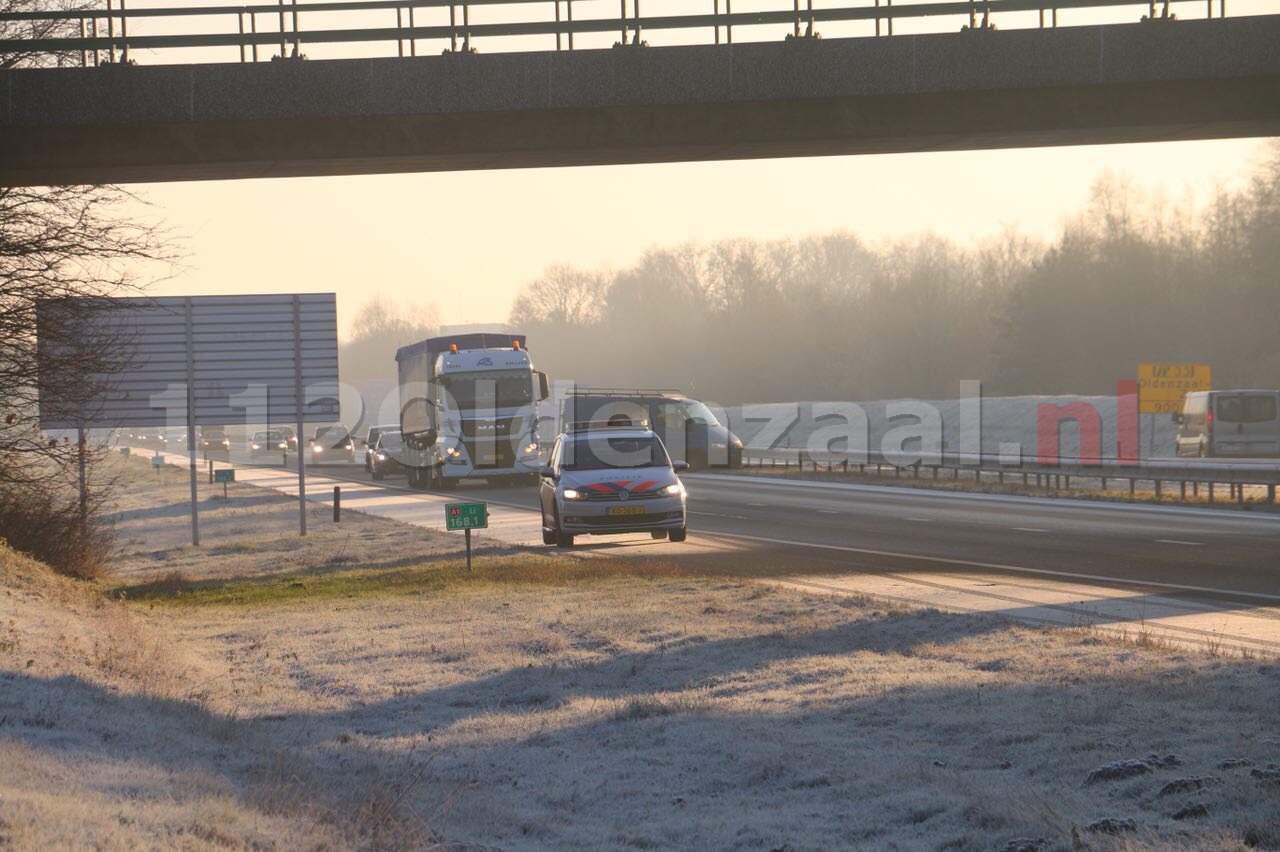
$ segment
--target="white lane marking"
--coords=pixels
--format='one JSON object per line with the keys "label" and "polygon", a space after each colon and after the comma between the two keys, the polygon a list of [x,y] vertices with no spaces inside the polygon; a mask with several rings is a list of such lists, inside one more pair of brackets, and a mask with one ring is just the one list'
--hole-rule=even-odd
{"label": "white lane marking", "polygon": [[766,508],[770,505],[766,503],[750,502],[747,505],[754,508]]}
{"label": "white lane marking", "polygon": [[838,510],[820,509],[816,511],[820,514],[835,515],[842,514]]}
{"label": "white lane marking", "polygon": [[1016,527],[1012,527],[1011,530],[1018,531],[1034,533],[1045,533],[1049,532],[1049,530],[1042,528]]}
{"label": "white lane marking", "polygon": [[1189,585],[1044,569],[1038,569],[1021,566],[871,549],[848,546],[779,539],[761,536],[717,532],[706,534],[710,536],[738,539],[783,546],[824,550],[912,560],[1045,576],[1062,577],[1175,590],[1234,595],[1270,601],[1280,601],[1280,595]]}
{"label": "white lane marking", "polygon": [[735,519],[746,520],[749,519],[745,516],[724,513],[706,512],[687,510],[687,514],[714,517],[728,518]]}
{"label": "white lane marking", "polygon": [[914,522],[919,522],[930,523],[934,520],[929,518],[915,517],[906,517],[902,519],[904,520]]}
{"label": "white lane marking", "polygon": [[1184,540],[1164,539],[1155,539],[1154,541],[1158,543],[1163,543],[1176,545],[1193,546],[1200,546],[1204,543]]}

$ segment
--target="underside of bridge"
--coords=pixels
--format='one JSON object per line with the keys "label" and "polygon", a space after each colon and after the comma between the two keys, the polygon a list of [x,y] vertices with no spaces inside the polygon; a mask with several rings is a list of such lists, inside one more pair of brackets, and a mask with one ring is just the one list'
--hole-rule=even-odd
{"label": "underside of bridge", "polygon": [[774,43],[378,59],[0,70],[0,185],[115,183],[635,163],[1110,143],[1280,135],[1280,15],[1119,25],[830,40],[797,39]]}

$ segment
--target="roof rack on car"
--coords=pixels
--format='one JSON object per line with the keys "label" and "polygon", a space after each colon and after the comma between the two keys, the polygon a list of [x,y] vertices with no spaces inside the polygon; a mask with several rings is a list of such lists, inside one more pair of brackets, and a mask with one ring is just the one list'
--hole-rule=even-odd
{"label": "roof rack on car", "polygon": [[624,416],[620,418],[616,416],[607,421],[581,421],[568,424],[564,430],[568,432],[594,431],[614,429],[649,429],[648,419],[640,419],[638,422]]}
{"label": "roof rack on car", "polygon": [[569,396],[610,396],[625,395],[636,396],[659,395],[675,395],[686,396],[682,390],[670,388],[593,388],[575,389],[568,393]]}

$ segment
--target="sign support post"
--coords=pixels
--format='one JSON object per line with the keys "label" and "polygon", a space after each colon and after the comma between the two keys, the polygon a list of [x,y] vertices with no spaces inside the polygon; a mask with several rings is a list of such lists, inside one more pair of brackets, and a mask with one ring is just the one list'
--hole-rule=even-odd
{"label": "sign support post", "polygon": [[82,426],[78,431],[78,456],[79,478],[79,503],[80,521],[82,530],[87,527],[88,508],[86,460],[87,442],[85,430]]}
{"label": "sign support post", "polygon": [[191,297],[184,299],[185,315],[186,339],[185,351],[187,376],[186,397],[186,417],[191,505],[192,546],[199,546],[197,466],[198,462],[195,444],[194,407],[195,402],[194,387],[195,382],[194,369],[194,356],[193,311]]}
{"label": "sign support post", "polygon": [[[292,303],[294,318],[295,405],[296,409],[296,433],[298,437],[299,531],[300,536],[305,537],[307,533],[306,516],[305,451],[302,444],[304,433],[304,415],[302,365],[302,346],[300,312],[300,298],[295,295]],[[287,460],[287,441],[285,455]]]}
{"label": "sign support post", "polygon": [[446,521],[446,529],[450,531],[463,530],[465,538],[466,557],[468,574],[472,572],[472,529],[487,528],[487,502],[474,502],[472,503],[450,503],[445,505]]}

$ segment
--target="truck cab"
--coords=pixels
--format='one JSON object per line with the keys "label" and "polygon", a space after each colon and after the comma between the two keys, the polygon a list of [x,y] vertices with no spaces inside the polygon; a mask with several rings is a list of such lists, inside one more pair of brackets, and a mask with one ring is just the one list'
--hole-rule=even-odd
{"label": "truck cab", "polygon": [[412,488],[449,487],[465,479],[523,479],[534,483],[546,456],[537,438],[540,402],[548,396],[546,375],[535,370],[523,336],[488,332],[435,337],[400,349],[397,354],[400,375],[401,429],[405,445],[404,455]]}

